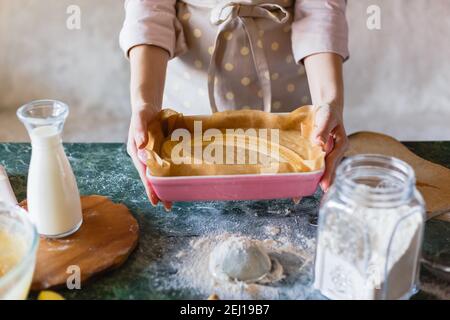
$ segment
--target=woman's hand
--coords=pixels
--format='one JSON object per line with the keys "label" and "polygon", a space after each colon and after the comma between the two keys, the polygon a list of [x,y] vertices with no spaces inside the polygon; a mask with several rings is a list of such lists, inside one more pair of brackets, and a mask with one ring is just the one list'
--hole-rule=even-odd
{"label": "woman's hand", "polygon": [[[304,59],[312,101],[315,106],[319,106],[316,112],[315,129],[312,137],[318,144],[322,145],[327,153],[325,161],[326,170],[321,181],[321,187],[326,193],[333,181],[335,171],[337,166],[341,160],[347,147],[348,142],[343,123],[344,88],[343,84],[342,63],[342,57],[334,53],[320,53],[309,56]],[[331,151],[331,145],[327,144],[330,136],[334,138],[334,146]]]}
{"label": "woman's hand", "polygon": [[[159,199],[152,188],[146,177],[146,167],[139,158],[138,154],[138,150],[144,149],[148,142],[148,134],[147,125],[153,120],[157,113],[158,108],[154,108],[145,106],[138,108],[134,108],[133,111],[130,123],[127,146],[127,151],[132,159],[133,163],[137,170],[144,186],[148,197],[153,206],[156,206],[160,200]],[[166,210],[169,211],[171,208],[171,203],[163,203]]]}
{"label": "woman's hand", "polygon": [[[130,85],[130,89],[132,112],[128,137],[127,150],[132,159],[135,166],[144,185],[148,197],[152,205],[156,206],[160,200],[159,200],[146,177],[146,167],[140,160],[138,156],[138,151],[146,146],[148,142],[148,125],[155,117],[161,109],[167,63],[169,56],[168,52],[156,46],[145,45],[141,45],[132,48],[129,53],[131,74]],[[170,210],[172,204],[168,203],[164,203],[165,210]]]}
{"label": "woman's hand", "polygon": [[[325,160],[325,171],[320,184],[323,191],[326,192],[332,183],[333,183],[335,171],[348,147],[348,141],[343,122],[342,108],[330,106],[326,104],[316,107],[315,122],[312,138],[314,142],[322,146],[327,153]],[[334,140],[330,140],[331,137]],[[333,141],[333,144],[329,143]]]}
{"label": "woman's hand", "polygon": [[129,155],[132,159],[134,166],[135,166],[144,185],[146,193],[149,199],[154,206],[158,203],[158,199],[153,191],[146,178],[146,166],[140,160],[138,154],[138,150],[145,148],[148,141],[147,124],[151,121],[154,116],[154,112],[149,112],[144,107],[141,112],[137,111],[132,113],[129,130],[128,136],[127,147],[127,151]]}

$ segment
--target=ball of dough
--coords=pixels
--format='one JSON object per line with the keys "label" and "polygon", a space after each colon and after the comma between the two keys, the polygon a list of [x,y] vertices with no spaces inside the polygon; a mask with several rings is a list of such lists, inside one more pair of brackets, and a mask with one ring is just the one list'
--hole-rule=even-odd
{"label": "ball of dough", "polygon": [[256,242],[244,237],[231,237],[217,245],[210,254],[209,267],[212,274],[217,278],[224,280],[237,280],[247,282],[257,281],[266,275],[271,271],[271,260],[267,253]]}

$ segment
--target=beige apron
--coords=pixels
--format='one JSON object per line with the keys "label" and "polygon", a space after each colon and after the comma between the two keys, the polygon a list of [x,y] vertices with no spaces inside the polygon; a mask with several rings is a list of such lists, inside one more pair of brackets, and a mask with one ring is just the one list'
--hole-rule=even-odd
{"label": "beige apron", "polygon": [[168,78],[166,84],[165,106],[170,107],[187,114],[200,114],[233,109],[253,109],[279,112],[290,111],[301,105],[310,103],[309,93],[303,65],[296,65],[293,57],[290,30],[294,1],[290,0],[267,1],[247,0],[235,1],[185,0],[177,2],[177,16],[182,25],[187,51],[169,63]]}

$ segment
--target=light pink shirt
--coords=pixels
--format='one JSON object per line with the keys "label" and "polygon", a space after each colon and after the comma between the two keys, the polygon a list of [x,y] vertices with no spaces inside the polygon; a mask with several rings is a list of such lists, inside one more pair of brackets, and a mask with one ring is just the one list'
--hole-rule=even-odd
{"label": "light pink shirt", "polygon": [[[216,97],[218,109],[232,109],[247,108],[262,109],[262,105],[276,111],[286,111],[310,102],[306,79],[301,62],[304,58],[315,53],[330,52],[336,53],[347,59],[349,55],[348,48],[348,29],[345,16],[346,0],[289,0],[267,1],[251,0],[231,1],[209,0],[127,0],[125,4],[126,16],[120,36],[120,46],[126,54],[136,45],[145,44],[158,46],[168,51],[171,58],[180,57],[169,64],[168,78],[166,85],[165,105],[186,113],[209,113],[211,93]],[[207,86],[212,80],[207,77],[211,72],[211,62],[217,75],[212,89]],[[211,52],[211,47],[220,48],[225,51],[219,55]],[[195,92],[189,103],[180,98]],[[247,56],[253,57],[254,62],[244,62]],[[234,3],[241,3],[247,11],[245,12]],[[266,2],[273,4],[273,8],[265,7]],[[246,30],[256,34],[244,34]],[[241,88],[234,83],[243,83]],[[215,13],[218,17],[213,22]],[[234,10],[230,14],[227,9]],[[296,69],[291,67],[297,63]]]}

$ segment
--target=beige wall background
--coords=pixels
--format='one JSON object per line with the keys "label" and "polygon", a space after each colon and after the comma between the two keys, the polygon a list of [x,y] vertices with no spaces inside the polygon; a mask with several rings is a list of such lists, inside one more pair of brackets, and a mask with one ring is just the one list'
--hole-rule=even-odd
{"label": "beige wall background", "polygon": [[[70,104],[71,112],[65,131],[65,141],[125,141],[129,117],[128,66],[118,46],[118,35],[123,19],[123,0],[0,0],[0,141],[27,141],[26,132],[15,116],[15,110],[24,103],[34,99],[49,98],[60,99]],[[450,140],[450,2],[445,0],[349,0],[348,9],[351,58],[345,65],[346,95],[346,124],[348,131],[369,130],[387,133],[403,140]],[[367,8],[371,3],[381,7],[381,30],[369,31],[366,26]],[[67,7],[74,4],[81,8],[81,30],[70,30],[66,29]]]}

